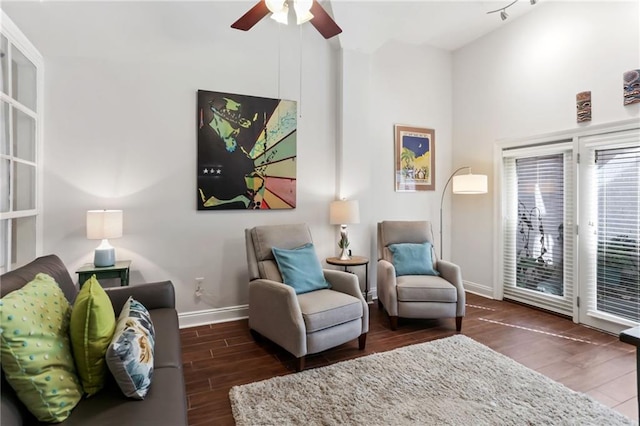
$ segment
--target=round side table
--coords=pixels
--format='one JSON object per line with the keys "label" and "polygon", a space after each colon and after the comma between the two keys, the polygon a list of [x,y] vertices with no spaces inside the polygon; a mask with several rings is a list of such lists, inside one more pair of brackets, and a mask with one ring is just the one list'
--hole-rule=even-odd
{"label": "round side table", "polygon": [[346,260],[342,260],[337,257],[330,257],[325,259],[326,263],[332,265],[340,266],[344,267],[344,271],[347,273],[348,267],[361,266],[365,266],[365,290],[363,295],[368,304],[369,283],[368,278],[368,268],[369,260],[367,257],[359,256],[352,256]]}

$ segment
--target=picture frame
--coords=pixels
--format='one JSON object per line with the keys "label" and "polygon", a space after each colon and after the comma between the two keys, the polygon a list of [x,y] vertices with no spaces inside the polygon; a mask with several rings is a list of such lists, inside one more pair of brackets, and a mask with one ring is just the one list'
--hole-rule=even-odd
{"label": "picture frame", "polygon": [[435,191],[435,130],[433,129],[400,125],[394,125],[395,141],[395,192]]}

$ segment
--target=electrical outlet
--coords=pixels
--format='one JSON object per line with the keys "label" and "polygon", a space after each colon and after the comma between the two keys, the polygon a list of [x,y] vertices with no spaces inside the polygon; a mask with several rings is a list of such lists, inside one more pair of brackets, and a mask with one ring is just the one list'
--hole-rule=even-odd
{"label": "electrical outlet", "polygon": [[197,277],[196,279],[195,277],[196,284],[195,293],[196,297],[201,297],[203,293],[202,284],[204,280],[204,277]]}

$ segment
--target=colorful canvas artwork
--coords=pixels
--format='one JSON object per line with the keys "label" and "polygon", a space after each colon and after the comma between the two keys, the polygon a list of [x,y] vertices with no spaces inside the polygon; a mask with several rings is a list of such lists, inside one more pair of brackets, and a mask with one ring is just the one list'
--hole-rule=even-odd
{"label": "colorful canvas artwork", "polygon": [[405,192],[435,190],[435,130],[432,129],[395,125],[395,190],[399,192]]}
{"label": "colorful canvas artwork", "polygon": [[585,91],[577,94],[576,97],[577,119],[578,123],[592,120],[591,119],[591,91]]}
{"label": "colorful canvas artwork", "polygon": [[296,205],[296,167],[297,105],[295,101],[199,90],[197,104],[197,206],[198,210],[233,209],[293,209]]}
{"label": "colorful canvas artwork", "polygon": [[624,73],[623,76],[624,105],[628,105],[640,102],[640,68],[635,70],[631,70]]}

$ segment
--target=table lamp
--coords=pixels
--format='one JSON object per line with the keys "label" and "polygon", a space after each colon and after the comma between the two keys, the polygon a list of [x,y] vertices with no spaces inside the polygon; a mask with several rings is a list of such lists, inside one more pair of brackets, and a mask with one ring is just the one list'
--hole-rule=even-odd
{"label": "table lamp", "polygon": [[95,249],[94,256],[94,265],[97,267],[107,267],[115,265],[115,251],[114,247],[110,245],[108,239],[122,237],[123,223],[123,214],[122,210],[91,210],[87,211],[86,222],[86,233],[88,239],[97,239],[102,240],[99,246]]}
{"label": "table lamp", "polygon": [[347,226],[349,224],[358,224],[360,219],[359,216],[359,205],[357,200],[340,200],[331,202],[330,207],[330,224],[335,225],[341,225],[341,230],[340,232],[341,238],[338,244],[342,251],[341,250],[340,260],[350,260],[347,249],[349,245]]}

